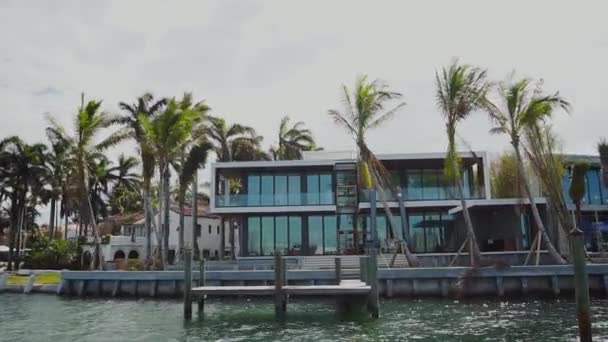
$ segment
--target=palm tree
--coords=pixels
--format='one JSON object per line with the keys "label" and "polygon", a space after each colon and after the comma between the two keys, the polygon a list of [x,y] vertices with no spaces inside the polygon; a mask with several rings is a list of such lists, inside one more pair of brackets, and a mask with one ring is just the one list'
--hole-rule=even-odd
{"label": "palm tree", "polygon": [[[565,260],[558,253],[548,236],[538,210],[524,166],[524,161],[521,154],[521,141],[524,130],[537,126],[540,122],[549,118],[555,108],[561,108],[569,112],[569,103],[556,93],[552,95],[543,95],[539,87],[533,88],[534,84],[529,79],[524,79],[508,84],[501,84],[498,89],[500,104],[488,102],[487,109],[490,119],[497,125],[489,131],[494,134],[505,134],[510,138],[516,159],[519,176],[523,183],[523,187],[530,203],[532,214],[538,230],[526,262],[534,249],[536,248],[536,254],[540,253],[540,238],[543,241],[550,255],[560,264],[566,264]],[[537,255],[537,263],[539,259]]]}
{"label": "palm tree", "polygon": [[143,210],[143,198],[141,194],[141,180],[139,175],[132,170],[139,166],[139,161],[134,157],[127,157],[121,154],[118,159],[117,165],[108,168],[106,177],[112,188],[111,193],[107,194],[110,198],[110,203],[114,214],[120,213],[138,211]]}
{"label": "palm tree", "polygon": [[289,116],[285,116],[281,120],[279,128],[278,141],[278,146],[270,149],[274,160],[287,160],[302,159],[302,151],[308,151],[317,149],[311,130],[304,128],[304,122],[298,122],[289,127],[290,121]]}
{"label": "palm tree", "polygon": [[75,127],[72,135],[68,135],[62,126],[49,117],[49,125],[46,132],[55,137],[59,137],[70,144],[67,163],[73,178],[76,193],[87,212],[81,211],[78,215],[86,219],[92,228],[94,239],[94,251],[91,263],[91,269],[97,268],[103,270],[103,257],[100,247],[100,238],[95,217],[96,217],[90,194],[89,176],[96,171],[96,166],[93,162],[99,153],[117,144],[128,137],[129,132],[122,130],[114,132],[99,142],[95,141],[102,130],[107,128],[116,123],[117,120],[101,110],[101,101],[90,100],[86,103],[84,94],[81,94],[81,103],[75,119]]}
{"label": "palm tree", "polygon": [[162,209],[159,216],[159,227],[163,220],[162,230],[163,244],[161,248],[162,252],[162,266],[167,265],[168,257],[169,222],[170,164],[178,156],[184,145],[192,137],[193,131],[197,124],[203,121],[205,113],[210,109],[204,102],[192,103],[192,94],[186,93],[180,101],[174,98],[168,100],[165,110],[150,119],[144,115],[138,116],[145,135],[145,149],[154,155],[158,163],[160,180],[160,201]]}
{"label": "palm tree", "polygon": [[223,118],[208,116],[208,125],[206,134],[209,140],[214,145],[213,150],[219,162],[238,161],[263,160],[270,160],[269,156],[261,150],[261,143],[263,138],[257,134],[255,130],[251,127],[235,123],[229,126]]}
{"label": "palm tree", "polygon": [[[124,102],[119,103],[120,108],[128,114],[121,118],[121,123],[131,131],[131,137],[137,143],[142,165],[142,189],[144,201],[144,209],[146,237],[146,269],[150,269],[152,261],[152,245],[151,241],[152,231],[152,227],[156,221],[153,220],[154,214],[151,202],[151,183],[154,173],[156,160],[154,155],[145,142],[145,134],[141,125],[140,116],[150,119],[162,111],[166,103],[166,99],[154,101],[153,95],[149,93],[145,93],[137,99],[134,104],[128,104]],[[156,236],[160,239],[160,234],[156,227]]]}
{"label": "palm tree", "polygon": [[66,175],[66,168],[65,166],[66,154],[68,150],[68,144],[64,141],[60,139],[54,139],[51,135],[49,138],[51,145],[51,151],[47,154],[46,159],[49,170],[49,177],[48,182],[51,186],[50,195],[50,209],[49,234],[51,238],[55,238],[56,224],[57,218],[62,205],[58,202],[63,201],[63,196],[65,187]]}
{"label": "palm tree", "polygon": [[[24,228],[28,211],[32,204],[36,204],[43,190],[45,181],[48,177],[48,170],[45,164],[46,146],[42,144],[29,145],[15,135],[0,141],[0,177],[2,177],[2,198],[8,198],[10,203],[9,216],[10,221],[8,269],[18,268],[21,240],[21,232]],[[17,251],[16,258],[14,254],[15,246]]]}
{"label": "palm tree", "polygon": [[[400,102],[388,109],[384,109],[394,100],[400,99],[402,95],[389,89],[388,85],[378,80],[369,82],[366,76],[361,76],[356,81],[352,96],[347,87],[343,85],[343,100],[345,108],[343,112],[333,109],[328,112],[336,124],[343,127],[352,137],[356,144],[358,152],[359,186],[364,189],[372,189],[378,192],[389,220],[392,236],[398,236],[395,232],[396,225],[387,203],[387,197],[383,192],[388,191],[392,193],[396,192],[395,186],[392,182],[391,176],[382,163],[377,159],[367,145],[366,138],[366,132],[379,127],[393,117],[401,108],[405,106],[405,102]],[[418,260],[410,253],[407,243],[402,244],[407,258],[410,265],[418,265]],[[404,236],[405,241],[408,238]]]}
{"label": "palm tree", "polygon": [[456,148],[456,141],[455,141],[457,125],[468,117],[470,113],[483,107],[488,86],[486,82],[486,71],[466,65],[462,65],[455,61],[448,67],[443,67],[441,72],[436,72],[436,97],[437,105],[446,120],[446,131],[448,138],[448,146],[446,158],[444,164],[444,173],[447,179],[455,183],[459,192],[464,219],[467,229],[467,236],[454,260],[454,262],[457,258],[468,242],[472,264],[477,264],[481,256],[475,233],[468,208],[464,197],[463,182],[461,175],[461,160]]}
{"label": "palm tree", "polygon": [[[185,220],[184,211],[187,191],[189,186],[192,185],[193,189],[199,185],[194,183],[198,170],[206,164],[208,155],[213,146],[208,142],[204,140],[196,144],[189,146],[185,146],[182,152],[178,163],[174,163],[174,167],[178,175],[178,179],[177,200],[179,208],[179,251],[178,255],[181,259],[183,253],[184,243]],[[197,218],[197,208],[192,205],[192,216],[193,220]],[[197,245],[193,239],[194,255],[197,255]]]}

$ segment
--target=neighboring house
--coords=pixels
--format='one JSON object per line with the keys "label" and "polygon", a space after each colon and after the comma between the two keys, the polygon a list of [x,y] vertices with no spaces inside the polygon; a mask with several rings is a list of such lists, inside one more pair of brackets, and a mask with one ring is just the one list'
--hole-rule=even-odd
{"label": "neighboring house", "polygon": [[[241,256],[270,256],[277,251],[290,255],[348,254],[362,253],[369,236],[370,205],[368,192],[357,186],[358,174],[356,160],[352,153],[322,152],[306,152],[302,160],[282,161],[221,162],[211,166],[212,188],[210,211],[234,222],[238,231],[240,249],[237,254]],[[401,186],[408,225],[402,225],[397,198],[391,194],[387,200],[391,215],[386,215],[382,202],[378,198],[376,226],[382,250],[391,248],[391,242],[406,236],[412,250],[417,253],[456,252],[467,234],[456,189],[444,179],[443,168],[445,153],[414,153],[377,155],[392,175],[395,184]],[[465,195],[482,251],[515,251],[528,249],[536,231],[526,199],[518,198],[495,199],[491,197],[488,156],[485,152],[461,152],[463,169],[462,173]],[[537,198],[541,214],[546,220],[546,199]],[[550,235],[555,238],[553,223],[549,219]],[[398,239],[390,239],[392,230]]]}
{"label": "neighboring house", "polygon": [[[130,258],[145,258],[145,253],[146,233],[143,218],[132,223],[123,225],[120,234],[111,236],[109,242],[102,247],[104,255],[106,261],[114,261],[117,259]],[[211,258],[219,258],[221,251],[221,236],[220,221],[219,217],[208,214],[208,204],[204,202],[203,204],[199,205],[197,212],[197,227],[196,231],[198,248],[204,257]],[[170,229],[169,236],[169,250],[168,255],[169,263],[172,264],[179,247],[179,208],[173,204],[170,209],[169,224]],[[193,211],[188,207],[184,209],[184,222],[185,228],[184,233],[185,245],[192,246],[192,219]],[[157,244],[156,237],[153,231],[152,242],[153,249]]]}

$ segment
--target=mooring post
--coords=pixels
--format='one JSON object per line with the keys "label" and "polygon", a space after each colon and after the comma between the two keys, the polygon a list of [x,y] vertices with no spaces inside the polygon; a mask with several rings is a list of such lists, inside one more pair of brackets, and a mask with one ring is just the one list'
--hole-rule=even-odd
{"label": "mooring post", "polygon": [[588,280],[584,248],[583,232],[579,228],[575,228],[570,232],[571,242],[571,249],[573,254],[574,264],[574,268],[575,292],[577,308],[576,307],[580,341],[583,342],[592,341],[590,306]]}
{"label": "mooring post", "polygon": [[284,319],[286,312],[286,302],[283,293],[283,279],[284,281],[283,269],[282,271],[284,265],[280,254],[276,252],[274,261],[275,281],[275,294],[274,298],[275,304],[275,317],[280,320]]}
{"label": "mooring post", "polygon": [[369,294],[368,301],[368,310],[373,318],[379,318],[379,299],[378,276],[378,267],[377,256],[374,252],[366,259],[368,260],[367,267],[367,283],[371,286],[371,290]]}
{"label": "mooring post", "polygon": [[7,288],[8,278],[8,273],[0,273],[0,292],[6,289]]}
{"label": "mooring post", "polygon": [[[200,273],[198,285],[199,287],[205,286],[205,258],[201,256],[200,263]],[[205,295],[201,295],[198,300],[198,310],[199,316],[203,314],[204,312]]]}
{"label": "mooring post", "polygon": [[342,276],[341,272],[342,274],[341,258],[337,257],[335,259],[335,274],[336,284],[339,285],[340,285]]}
{"label": "mooring post", "polygon": [[359,258],[360,264],[360,280],[365,283],[368,284],[369,284],[367,280],[367,256],[362,256]]}
{"label": "mooring post", "polygon": [[184,312],[184,318],[189,321],[192,317],[192,302],[191,298],[192,276],[192,269],[191,265],[192,259],[192,252],[191,248],[187,247],[184,250]]}

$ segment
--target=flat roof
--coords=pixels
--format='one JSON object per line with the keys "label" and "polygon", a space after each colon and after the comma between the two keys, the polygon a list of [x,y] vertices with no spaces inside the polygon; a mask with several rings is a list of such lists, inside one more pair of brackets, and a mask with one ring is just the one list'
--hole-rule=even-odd
{"label": "flat roof", "polygon": [[[307,155],[311,159],[293,160],[271,161],[244,161],[222,162],[216,162],[212,163],[212,167],[219,168],[244,168],[267,167],[288,167],[311,166],[331,166],[341,162],[356,162],[356,159],[342,159],[338,158],[334,159],[313,159],[314,155]],[[412,160],[440,160],[445,159],[446,152],[433,152],[429,153],[403,153],[381,154],[376,155],[377,159],[385,161]],[[460,151],[459,154],[462,158],[470,159],[475,158],[485,158],[487,152],[483,151]]]}

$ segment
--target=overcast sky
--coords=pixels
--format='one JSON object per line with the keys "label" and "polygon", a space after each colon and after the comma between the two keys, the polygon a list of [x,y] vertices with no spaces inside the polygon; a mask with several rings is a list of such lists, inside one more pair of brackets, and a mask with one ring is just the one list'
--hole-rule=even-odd
{"label": "overcast sky", "polygon": [[[558,113],[553,120],[567,152],[595,153],[595,143],[608,133],[608,82],[608,2],[601,1],[269,1],[45,1],[0,0],[0,96],[1,112],[0,137],[18,134],[30,142],[44,141],[44,113],[50,113],[68,126],[79,103],[79,94],[84,91],[88,97],[103,99],[106,111],[118,112],[118,101],[131,101],[147,90],[158,96],[175,96],[190,90],[197,99],[205,99],[215,114],[255,127],[266,138],[265,145],[274,143],[280,117],[287,115],[304,122],[313,130],[320,146],[333,150],[351,149],[353,145],[346,133],[335,127],[327,114],[328,109],[340,107],[341,84],[352,85],[358,73],[385,80],[395,90],[403,93],[407,105],[393,121],[369,135],[370,145],[377,152],[432,152],[445,150],[446,142],[442,118],[435,105],[434,71],[455,57],[463,62],[487,68],[491,78],[501,80],[514,69],[519,76],[543,78],[546,91],[558,91],[574,104],[571,115]],[[507,139],[488,135],[489,123],[485,115],[477,114],[461,126],[460,133],[475,150],[501,151],[506,148]],[[124,145],[124,152],[133,153],[133,145]]]}

